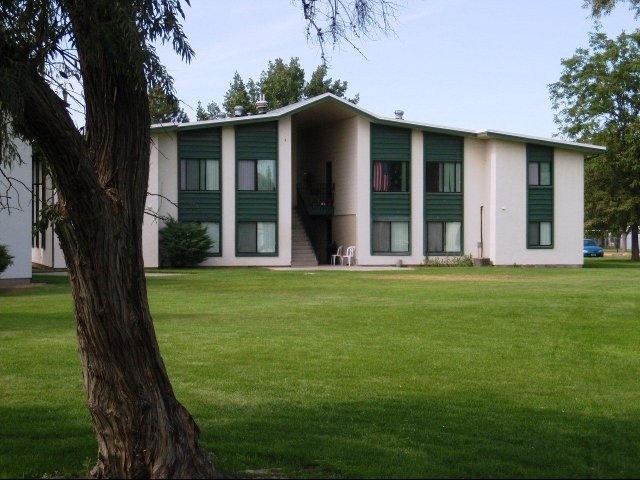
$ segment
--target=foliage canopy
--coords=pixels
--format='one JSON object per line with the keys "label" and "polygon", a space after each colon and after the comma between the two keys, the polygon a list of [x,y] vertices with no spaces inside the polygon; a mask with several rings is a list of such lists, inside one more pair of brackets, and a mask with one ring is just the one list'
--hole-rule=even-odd
{"label": "foliage canopy", "polygon": [[[257,82],[251,78],[245,83],[240,74],[236,71],[222,103],[222,107],[227,115],[234,116],[235,106],[242,106],[245,113],[257,113],[256,103],[261,99],[262,94],[267,101],[269,109],[277,109],[300,101],[309,98],[329,92],[344,98],[349,84],[345,81],[335,80],[328,76],[328,66],[324,64],[319,65],[313,72],[309,80],[305,80],[305,73],[299,62],[299,58],[293,57],[288,64],[280,58],[268,62],[267,69],[262,71],[260,78]],[[209,102],[205,111],[200,101],[197,111],[197,120],[211,120],[221,113],[220,107],[214,102]],[[360,96],[356,94],[353,98],[345,98],[356,105]]]}
{"label": "foliage canopy", "polygon": [[586,180],[585,208],[587,229],[625,232],[630,226],[632,233],[632,260],[638,260],[637,234],[640,217],[640,78],[640,31],[620,34],[617,39],[609,39],[605,33],[597,31],[591,34],[588,48],[579,48],[572,57],[562,60],[563,70],[559,81],[548,87],[556,114],[554,118],[562,133],[575,140],[607,145],[607,153],[587,161],[585,173]]}

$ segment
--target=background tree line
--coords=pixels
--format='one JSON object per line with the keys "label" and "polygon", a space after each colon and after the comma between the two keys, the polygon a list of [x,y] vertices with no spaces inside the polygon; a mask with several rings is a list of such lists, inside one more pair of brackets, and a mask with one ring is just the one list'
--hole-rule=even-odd
{"label": "background tree line", "polygon": [[[615,39],[610,38],[597,28],[590,34],[588,47],[578,48],[574,55],[561,61],[563,68],[559,81],[548,86],[556,115],[554,119],[559,127],[560,133],[573,140],[607,146],[606,153],[589,158],[585,161],[585,231],[603,237],[609,234],[617,237],[631,233],[631,261],[640,261],[638,238],[640,219],[640,29],[630,33],[623,32]],[[592,15],[597,18],[610,12],[618,2],[614,0],[585,0],[585,6],[591,8]],[[640,16],[640,0],[629,0],[629,5],[636,17]]]}
{"label": "background tree line", "polygon": [[[355,104],[359,103],[359,93],[350,99],[345,97],[349,82],[333,79],[327,76],[329,68],[326,64],[320,64],[306,81],[304,69],[300,66],[299,58],[290,58],[288,65],[280,58],[268,62],[267,70],[263,70],[258,81],[250,77],[245,83],[240,74],[236,71],[221,104],[211,100],[204,106],[202,101],[198,101],[196,112],[196,120],[211,120],[222,114],[233,116],[235,107],[242,106],[245,114],[257,114],[256,104],[263,94],[268,103],[268,109],[277,109],[328,92],[345,99]],[[157,87],[149,92],[150,101],[151,123],[188,122],[189,117],[180,106],[178,98],[173,94],[166,95]]]}

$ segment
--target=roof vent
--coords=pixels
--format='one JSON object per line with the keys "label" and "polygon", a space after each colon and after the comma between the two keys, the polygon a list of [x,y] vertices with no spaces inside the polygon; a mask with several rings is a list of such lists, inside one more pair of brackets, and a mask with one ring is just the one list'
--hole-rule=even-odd
{"label": "roof vent", "polygon": [[264,93],[260,95],[260,101],[259,99],[256,103],[257,111],[258,114],[263,114],[267,113],[268,103],[265,99]]}
{"label": "roof vent", "polygon": [[234,107],[234,116],[236,117],[240,117],[244,115],[244,107],[240,105],[238,105]]}
{"label": "roof vent", "polygon": [[395,110],[394,112],[396,120],[397,119],[403,119],[404,111],[402,110]]}

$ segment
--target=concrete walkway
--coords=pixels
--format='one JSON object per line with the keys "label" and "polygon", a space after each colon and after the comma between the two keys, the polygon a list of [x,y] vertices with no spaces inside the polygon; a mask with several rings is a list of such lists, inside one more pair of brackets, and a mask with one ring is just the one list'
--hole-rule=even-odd
{"label": "concrete walkway", "polygon": [[319,266],[297,267],[267,267],[268,269],[278,271],[333,271],[337,272],[360,271],[404,271],[413,270],[414,267],[379,266],[365,266],[355,265],[351,266],[337,265],[317,265]]}

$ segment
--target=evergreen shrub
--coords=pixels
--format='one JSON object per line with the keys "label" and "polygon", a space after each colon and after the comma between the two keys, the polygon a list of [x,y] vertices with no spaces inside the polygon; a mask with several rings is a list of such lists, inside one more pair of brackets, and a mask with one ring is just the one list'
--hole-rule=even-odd
{"label": "evergreen shrub", "polygon": [[0,245],[0,273],[4,272],[9,266],[13,264],[13,259],[14,257],[9,254],[8,248],[4,245]]}
{"label": "evergreen shrub", "polygon": [[166,226],[159,231],[160,266],[167,268],[175,267],[179,268],[196,266],[207,258],[214,243],[209,236],[205,227],[196,223],[180,222],[170,217],[165,221]]}

